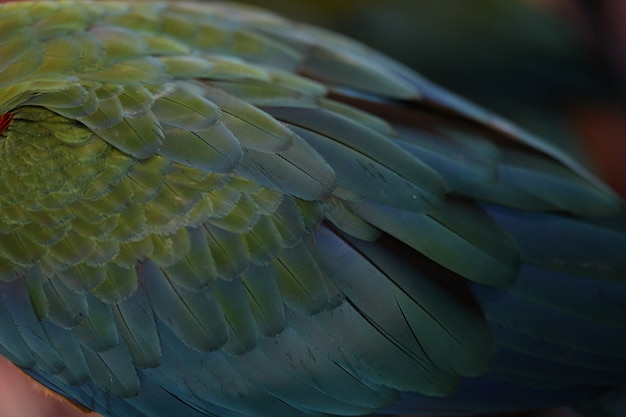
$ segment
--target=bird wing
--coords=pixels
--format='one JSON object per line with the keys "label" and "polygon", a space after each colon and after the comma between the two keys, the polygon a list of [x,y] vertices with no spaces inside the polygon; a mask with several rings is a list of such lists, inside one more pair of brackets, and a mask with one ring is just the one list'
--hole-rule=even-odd
{"label": "bird wing", "polygon": [[[623,363],[622,344],[594,338],[607,325],[625,340],[617,298],[601,305],[601,294],[624,292],[626,231],[613,228],[623,210],[621,200],[564,154],[508,123],[440,89],[392,61],[350,40],[243,6],[184,3],[59,3],[2,5],[0,39],[8,57],[0,66],[0,110],[13,116],[3,135],[1,258],[0,352],[47,386],[108,416],[188,416],[360,415],[400,406],[401,412],[420,412],[431,409],[468,412],[537,406],[549,401],[536,394],[525,402],[493,405],[468,398],[463,385],[485,374],[489,384],[533,389],[547,385],[556,389],[588,383],[590,374],[603,376],[589,385],[605,384],[608,364]],[[538,367],[543,362],[568,368],[572,377],[555,379],[556,371]],[[571,348],[567,360],[544,348],[546,344]],[[562,296],[564,281],[571,298]]]}

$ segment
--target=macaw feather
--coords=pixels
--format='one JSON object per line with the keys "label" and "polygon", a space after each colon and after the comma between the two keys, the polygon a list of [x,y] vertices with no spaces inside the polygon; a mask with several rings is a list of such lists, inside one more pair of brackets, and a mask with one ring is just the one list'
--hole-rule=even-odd
{"label": "macaw feather", "polygon": [[[165,342],[164,361],[161,367],[149,370],[150,374],[157,378],[165,380],[167,389],[183,397],[189,397],[189,401],[211,410],[217,409],[221,413],[228,415],[249,415],[253,412],[263,416],[269,417],[278,413],[288,413],[296,416],[321,415],[317,413],[306,413],[283,401],[277,401],[273,396],[262,389],[260,385],[238,372],[222,353],[216,352],[209,354],[213,365],[207,369],[200,367],[205,357],[197,352],[193,351],[185,355],[180,355],[181,341],[168,330],[163,328],[160,333]],[[187,391],[182,390],[174,384],[169,383],[170,378],[175,380],[183,377],[187,379]]]}
{"label": "macaw feather", "polygon": [[45,372],[55,375],[62,371],[65,367],[62,359],[54,347],[50,343],[29,301],[29,295],[28,290],[23,280],[17,280],[12,282],[3,284],[3,288],[5,296],[4,301],[19,332],[24,341],[29,347],[33,353],[37,362],[37,366],[41,367]]}
{"label": "macaw feather", "polygon": [[134,268],[121,267],[113,263],[111,263],[106,266],[106,276],[103,282],[101,283],[92,290],[92,293],[101,300],[110,303],[117,303],[129,297],[137,288],[137,275]]}
{"label": "macaw feather", "polygon": [[102,352],[96,352],[86,348],[82,349],[85,359],[90,371],[90,375],[95,384],[117,396],[123,398],[135,396],[139,392],[141,385],[130,355],[125,345],[119,343],[116,347]]}
{"label": "macaw feather", "polygon": [[304,92],[291,89],[290,87],[278,84],[273,80],[267,81],[247,80],[244,82],[212,82],[212,84],[217,86],[232,95],[256,106],[287,106],[312,107],[316,105],[316,97],[308,95]]}
{"label": "macaw feather", "polygon": [[329,290],[325,278],[325,273],[315,256],[315,253],[309,244],[302,243],[299,245],[285,250],[272,264],[274,278],[277,282],[286,305],[297,311],[304,312],[311,314],[327,308],[331,301]]}
{"label": "macaw feather", "polygon": [[[3,326],[0,330],[0,353],[18,366],[26,368],[32,368],[36,366],[37,360],[36,358],[16,326]],[[12,322],[13,320],[7,306],[3,303],[0,303],[0,318],[6,322]]]}
{"label": "macaw feather", "polygon": [[226,172],[236,166],[241,160],[243,153],[240,144],[237,139],[224,123],[220,122],[207,129],[194,130],[172,126],[164,126],[164,133],[165,138],[163,146],[159,150],[159,154],[168,159],[186,166],[191,166],[207,172]]}
{"label": "macaw feather", "polygon": [[504,413],[583,400],[626,383],[626,323],[624,311],[626,226],[623,201],[571,157],[512,124],[440,88],[396,62],[349,39],[243,5],[182,2],[69,2],[2,3],[0,12],[0,352],[38,380],[75,401],[110,416],[330,417],[339,415]]}
{"label": "macaw feather", "polygon": [[316,404],[309,407],[329,414],[334,409],[339,409],[346,413],[365,413],[377,409],[388,400],[389,393],[382,387],[378,390],[365,384],[357,379],[339,364],[333,361],[321,351],[310,348],[307,341],[290,327],[274,340],[265,340],[260,342],[260,349],[267,358],[274,364],[279,364],[291,377],[304,383],[303,389],[314,392],[313,398]]}
{"label": "macaw feather", "polygon": [[[355,149],[350,146],[335,142],[317,133],[295,127],[295,131],[325,157],[328,162],[337,167],[335,171],[337,175],[337,185],[357,195],[358,201],[370,199],[413,210],[426,210],[435,205],[440,197],[438,191],[425,189],[417,185],[422,183],[412,179],[408,179],[398,173],[399,163],[391,168],[372,158],[365,152]],[[401,190],[401,192],[392,194],[389,190]]]}
{"label": "macaw feather", "polygon": [[[481,150],[476,150],[475,144],[469,144],[459,143],[444,134],[430,131],[411,131],[404,129],[399,131],[396,142],[407,151],[418,158],[439,173],[452,192],[463,194],[472,195],[471,189],[476,188],[481,189],[488,185],[496,184],[499,179],[497,169],[496,155],[484,155]],[[501,201],[510,201],[505,199]]]}
{"label": "macaw feather", "polygon": [[319,101],[320,108],[324,109],[335,115],[340,115],[351,121],[385,136],[392,136],[396,135],[394,127],[393,127],[383,119],[359,109],[359,108],[334,100],[322,98]]}
{"label": "macaw feather", "polygon": [[[447,314],[454,314],[450,319],[444,319],[446,314],[434,312],[438,305],[449,305],[443,302],[438,303],[433,300],[445,295],[425,279],[421,285],[414,274],[409,278],[402,276],[408,266],[398,265],[399,259],[384,259],[392,255],[367,244],[357,242],[355,248],[326,232],[318,234],[318,251],[326,270],[355,310],[366,317],[383,337],[393,341],[406,355],[414,360],[413,369],[417,365],[424,368],[420,374],[434,378],[449,377],[455,374],[479,374],[489,368],[491,356],[490,347],[493,342],[477,309],[472,313],[470,308],[453,312],[448,310]],[[462,329],[450,330],[448,326],[465,326],[459,322],[461,317],[476,322],[465,328],[473,330],[461,338]],[[458,352],[443,354],[441,346],[453,348],[454,344],[443,342],[437,338],[450,338],[453,334]],[[440,385],[434,384],[430,388],[424,379],[419,390],[444,389],[443,378]],[[379,312],[376,306],[381,298],[387,298]],[[427,332],[430,337],[424,338],[419,335],[422,331]],[[426,344],[426,340],[433,341],[432,347]],[[401,321],[394,320],[396,316],[404,317]],[[354,273],[340,272],[343,268]],[[454,357],[458,363],[448,362]],[[343,267],[331,267],[332,263]],[[439,369],[437,377],[434,369]],[[411,283],[416,287],[411,289]]]}
{"label": "macaw feather", "polygon": [[[593,290],[597,285],[597,281],[553,271],[525,263],[520,270],[520,276],[524,278],[519,280],[511,291],[518,296],[552,309],[574,316],[583,318],[592,322],[620,328],[624,328],[626,323],[619,319],[619,312],[621,301],[624,297],[626,289],[620,282],[603,282],[601,288],[601,294],[605,302],[599,304],[596,299],[597,295]],[[554,297],[566,286],[577,290],[567,297]],[[535,288],[542,288],[541,292],[536,291]]]}
{"label": "macaw feather", "polygon": [[213,256],[208,245],[207,236],[200,228],[195,227],[186,229],[189,236],[190,244],[189,249],[183,257],[174,263],[163,268],[172,282],[177,286],[192,291],[198,291],[210,285],[215,281],[217,274],[217,270]]}
{"label": "macaw feather", "polygon": [[255,347],[257,343],[257,332],[256,325],[243,283],[239,278],[235,280],[218,280],[214,287],[215,298],[219,305],[219,309],[223,314],[227,324],[229,337],[227,342],[222,349],[227,353],[234,355],[240,355],[245,354]]}
{"label": "macaw feather", "polygon": [[394,74],[377,60],[378,56],[355,42],[310,26],[301,25],[294,27],[295,31],[286,31],[281,27],[274,27],[260,24],[257,29],[262,33],[288,45],[297,50],[305,51],[305,55],[301,61],[297,71],[314,79],[319,80],[331,86],[342,86],[369,93],[387,95],[398,98],[415,98],[417,93],[408,81]]}
{"label": "macaw feather", "polygon": [[[345,117],[322,109],[314,110],[295,108],[274,108],[268,110],[272,115],[294,126],[294,130],[299,133],[334,167],[338,176],[338,185],[352,190],[364,192],[361,187],[369,189],[371,193],[377,192],[391,194],[389,189],[400,189],[392,195],[394,199],[404,196],[410,201],[388,201],[391,196],[383,200],[394,206],[407,207],[414,205],[434,205],[442,197],[445,187],[436,173],[407,154],[399,147],[392,146],[384,136]],[[367,182],[370,177],[379,184]],[[349,178],[350,173],[359,179]]]}
{"label": "macaw feather", "polygon": [[[245,149],[268,153],[277,153],[286,150],[292,146],[294,141],[294,135],[291,131],[268,115],[251,105],[225,93],[219,89],[207,88],[206,93],[210,96],[212,101],[219,107],[222,113],[221,117],[225,124],[236,137]],[[255,138],[251,142],[249,138]]]}
{"label": "macaw feather", "polygon": [[79,294],[66,287],[60,280],[49,277],[41,277],[38,271],[32,273],[27,277],[28,281],[41,279],[46,301],[46,318],[50,320],[58,326],[66,328],[74,328],[87,318],[88,310],[87,296],[84,294]]}
{"label": "macaw feather", "polygon": [[319,154],[300,138],[294,136],[294,143],[284,151],[276,153],[268,153],[252,150],[246,150],[241,165],[234,171],[238,174],[257,182],[262,185],[307,200],[317,200],[322,199],[331,193],[336,184],[335,173]]}
{"label": "macaw feather", "polygon": [[519,254],[514,242],[488,217],[472,206],[448,204],[441,210],[431,214],[417,213],[397,210],[372,202],[348,203],[349,207],[372,225],[404,242],[429,258],[451,270],[473,281],[488,285],[505,286],[515,281],[519,263]]}
{"label": "macaw feather", "polygon": [[503,160],[499,171],[501,179],[513,187],[518,188],[527,193],[551,204],[554,210],[565,210],[574,211],[581,216],[601,216],[607,213],[613,213],[617,209],[616,202],[607,195],[562,166],[544,159],[523,154],[510,152],[503,155]]}
{"label": "macaw feather", "polygon": [[142,264],[143,274],[142,286],[144,285],[155,313],[165,325],[169,327],[184,343],[193,348],[201,351],[214,350],[224,345],[228,340],[229,336],[227,324],[223,314],[219,310],[213,297],[209,298],[204,292],[189,291],[173,285],[164,272],[151,262],[147,261]]}
{"label": "macaw feather", "polygon": [[144,285],[140,283],[137,289],[132,296],[123,301],[112,306],[112,312],[115,320],[115,324],[119,334],[128,348],[132,357],[133,362],[137,367],[144,368],[151,368],[159,365],[162,357],[162,352],[154,312],[150,306],[150,302]]}
{"label": "macaw feather", "polygon": [[77,326],[74,330],[80,344],[91,351],[98,352],[105,351],[115,347],[119,344],[119,335],[113,317],[111,306],[104,303],[92,296],[87,298],[88,308],[88,314],[86,319]]}
{"label": "macaw feather", "polygon": [[626,235],[618,229],[612,229],[610,225],[594,224],[581,219],[575,219],[551,214],[514,211],[490,206],[488,210],[490,214],[516,241],[520,248],[521,259],[528,263],[558,272],[580,276],[586,276],[591,273],[595,279],[602,279],[623,282],[626,275],[626,258],[624,258],[624,249],[626,245]]}
{"label": "macaw feather", "polygon": [[69,330],[57,326],[49,321],[40,321],[42,329],[44,330],[47,339],[62,359],[65,368],[56,376],[64,383],[74,385],[80,385],[88,382],[90,378],[90,373],[78,340],[76,334]]}
{"label": "macaw feather", "polygon": [[[313,370],[305,368],[311,360],[309,357],[307,361],[298,361],[295,369],[291,368],[289,363],[274,362],[273,357],[269,355],[282,346],[286,346],[284,341],[279,339],[287,339],[289,332],[281,334],[277,340],[272,342],[272,346],[266,346],[268,353],[260,348],[243,355],[228,360],[238,372],[244,374],[249,379],[259,386],[263,386],[267,380],[276,381],[267,391],[278,399],[297,409],[305,409],[315,413],[326,413],[334,409],[340,410],[344,413],[362,413],[367,412],[368,408],[348,404],[342,399],[336,399],[321,391],[318,387],[319,381],[310,380]],[[285,390],[272,390],[273,386],[279,387],[282,381],[295,380],[299,381],[297,389]],[[293,346],[294,356],[298,355],[298,345]],[[316,365],[322,367],[322,363]]]}
{"label": "macaw feather", "polygon": [[78,263],[62,271],[58,271],[55,276],[62,281],[65,286],[74,291],[80,293],[86,293],[102,283],[106,278],[106,269],[103,267],[94,267],[82,263]]}
{"label": "macaw feather", "polygon": [[251,266],[242,276],[242,282],[245,288],[251,310],[260,336],[263,337],[271,337],[281,332],[287,324],[283,297],[281,290],[272,270],[271,266]]}
{"label": "macaw feather", "polygon": [[62,239],[66,238],[69,228],[67,224],[61,224],[54,228],[42,228],[40,224],[36,223],[29,223],[24,225],[21,229],[25,238],[37,245],[49,248]]}
{"label": "macaw feather", "polygon": [[282,252],[284,245],[282,238],[272,219],[268,216],[263,216],[252,226],[249,232],[245,234],[245,241],[251,257],[252,261],[256,263],[266,264],[275,258],[278,254]]}
{"label": "macaw feather", "polygon": [[215,262],[218,277],[225,279],[233,279],[243,272],[247,267],[250,260],[248,251],[243,236],[214,226],[205,224],[204,227],[209,249]]}

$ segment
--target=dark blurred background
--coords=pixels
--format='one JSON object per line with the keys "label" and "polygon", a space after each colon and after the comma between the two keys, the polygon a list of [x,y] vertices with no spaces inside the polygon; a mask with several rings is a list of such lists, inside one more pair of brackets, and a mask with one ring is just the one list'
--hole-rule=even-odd
{"label": "dark blurred background", "polygon": [[292,18],[330,28],[357,39],[393,57],[447,88],[509,118],[533,132],[568,150],[626,196],[626,106],[626,1],[620,0],[359,0],[302,0],[289,2],[284,0],[243,0],[243,2],[272,9]]}
{"label": "dark blurred background", "polygon": [[[339,31],[388,54],[442,85],[504,116],[566,149],[626,196],[626,24],[626,1],[620,0],[266,0],[244,0],[244,2],[275,10],[288,17]],[[0,417],[74,417],[82,414],[61,401],[47,397],[19,372],[0,360]],[[551,417],[567,415],[561,410],[542,414]]]}

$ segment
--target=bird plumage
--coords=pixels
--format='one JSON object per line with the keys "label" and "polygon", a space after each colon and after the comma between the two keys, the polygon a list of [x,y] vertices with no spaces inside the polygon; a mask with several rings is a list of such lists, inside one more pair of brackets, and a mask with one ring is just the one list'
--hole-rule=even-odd
{"label": "bird plumage", "polygon": [[251,8],[230,4],[85,2],[3,4],[0,9],[0,294],[0,352],[46,386],[83,405],[109,416],[276,416],[507,412],[582,401],[624,385],[626,377],[624,299],[626,271],[626,218],[621,199],[566,154],[505,121],[441,89],[397,63],[346,38]]}

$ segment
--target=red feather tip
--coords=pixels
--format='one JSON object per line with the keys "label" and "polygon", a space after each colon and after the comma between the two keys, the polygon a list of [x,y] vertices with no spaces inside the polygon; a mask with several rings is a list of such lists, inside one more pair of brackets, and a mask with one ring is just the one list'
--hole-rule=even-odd
{"label": "red feather tip", "polygon": [[0,116],[0,134],[1,134],[10,126],[13,116],[11,113],[5,113]]}

